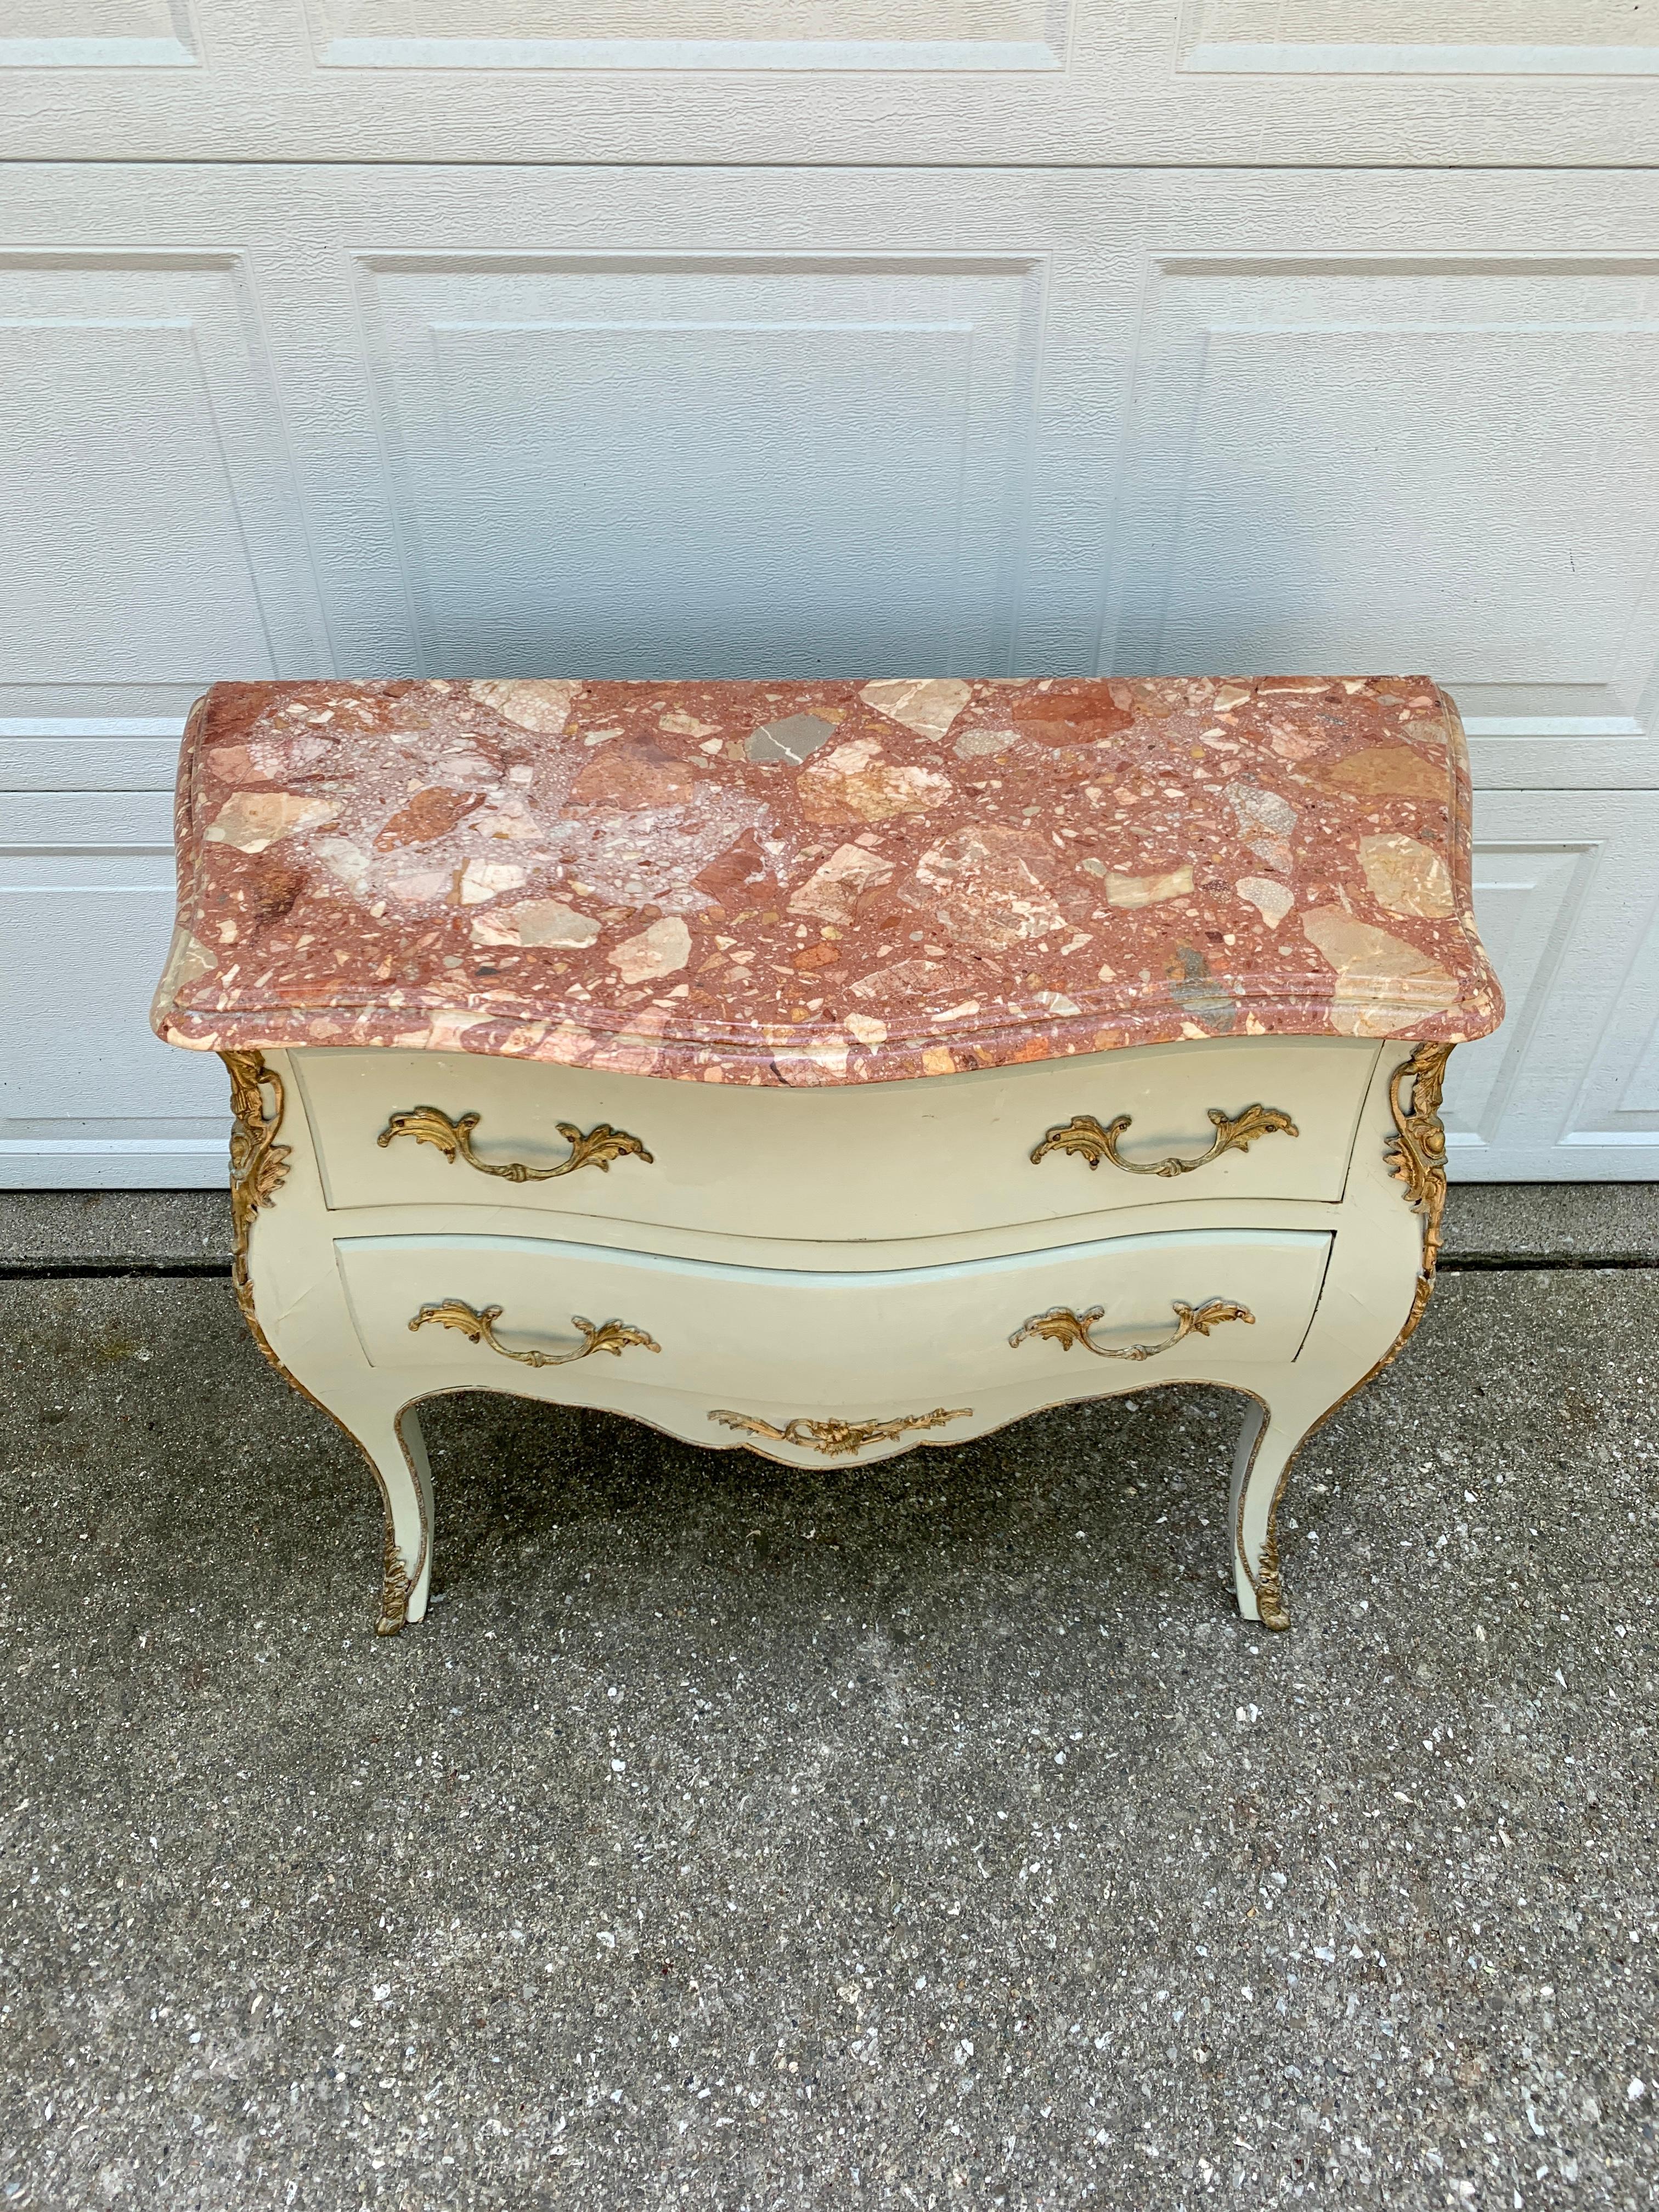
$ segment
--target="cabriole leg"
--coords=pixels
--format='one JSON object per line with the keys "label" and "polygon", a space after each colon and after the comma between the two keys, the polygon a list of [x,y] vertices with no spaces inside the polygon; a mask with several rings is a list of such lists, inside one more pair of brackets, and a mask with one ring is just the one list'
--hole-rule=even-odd
{"label": "cabriole leg", "polygon": [[1229,1522],[1237,1601],[1243,1616],[1273,1631],[1291,1626],[1281,1589],[1274,1518],[1280,1483],[1310,1428],[1304,1413],[1290,1419],[1257,1401],[1249,1405],[1235,1456],[1230,1496]]}
{"label": "cabriole leg", "polygon": [[410,1408],[372,1419],[356,1418],[344,1425],[373,1464],[386,1510],[382,1589],[375,1631],[381,1635],[397,1634],[405,1624],[423,1619],[428,1599],[431,1561],[432,1486],[428,1459],[416,1413]]}

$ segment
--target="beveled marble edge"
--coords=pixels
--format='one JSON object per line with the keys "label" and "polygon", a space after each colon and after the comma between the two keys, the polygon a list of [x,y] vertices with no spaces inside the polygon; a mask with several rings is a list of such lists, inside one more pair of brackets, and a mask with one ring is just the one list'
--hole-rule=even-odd
{"label": "beveled marble edge", "polygon": [[[1106,1030],[1082,1022],[1012,1024],[975,1034],[889,1038],[878,1055],[814,1042],[793,1051],[785,1035],[760,1051],[746,1042],[678,1039],[646,1030],[610,1031],[507,1021],[434,1009],[425,1024],[400,1026],[392,1009],[240,1011],[229,1020],[210,1027],[203,1018],[164,1018],[157,1031],[167,1043],[202,1051],[367,1047],[505,1055],[559,1065],[677,1079],[795,1087],[915,1079],[1166,1043],[1217,1040],[1218,1033],[1186,1021],[1152,1017]],[[1472,1010],[1469,1021],[1450,1019],[1445,1008],[1425,1010],[1423,1020],[1376,1032],[1332,1029],[1328,999],[1313,1002],[1322,1018],[1310,1018],[1309,1001],[1248,1000],[1245,1018],[1224,1035],[1237,1036],[1352,1037],[1382,1042],[1468,1042],[1496,1029],[1503,1015]]]}

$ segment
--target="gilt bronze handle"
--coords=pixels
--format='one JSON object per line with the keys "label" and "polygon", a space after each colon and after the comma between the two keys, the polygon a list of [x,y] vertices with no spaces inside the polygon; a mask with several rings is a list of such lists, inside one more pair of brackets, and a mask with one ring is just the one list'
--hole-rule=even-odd
{"label": "gilt bronze handle", "polygon": [[411,1135],[418,1143],[431,1144],[453,1164],[458,1158],[479,1172],[517,1183],[556,1179],[592,1164],[607,1173],[612,1159],[631,1155],[650,1164],[653,1157],[636,1137],[601,1122],[584,1134],[574,1123],[556,1122],[557,1132],[573,1147],[566,1160],[550,1168],[533,1169],[519,1161],[492,1164],[479,1158],[472,1148],[471,1137],[482,1116],[471,1112],[453,1120],[434,1106],[424,1105],[393,1114],[376,1142],[384,1150],[397,1138]]}
{"label": "gilt bronze handle", "polygon": [[612,1318],[597,1326],[581,1316],[572,1316],[572,1324],[585,1340],[577,1349],[559,1355],[534,1350],[515,1352],[498,1340],[493,1327],[504,1310],[499,1304],[476,1310],[459,1300],[451,1299],[423,1306],[408,1324],[411,1333],[429,1323],[457,1330],[504,1358],[536,1368],[563,1365],[602,1351],[619,1357],[623,1349],[635,1346],[658,1353],[661,1348],[644,1330]]}
{"label": "gilt bronze handle", "polygon": [[1172,1156],[1158,1162],[1135,1163],[1119,1156],[1117,1139],[1131,1127],[1132,1116],[1121,1115],[1103,1127],[1093,1115],[1075,1115],[1068,1124],[1053,1126],[1029,1156],[1034,1164],[1053,1152],[1080,1154],[1092,1170],[1104,1158],[1125,1172],[1167,1177],[1194,1172],[1230,1149],[1245,1150],[1259,1137],[1282,1133],[1295,1138],[1299,1133],[1288,1114],[1255,1103],[1234,1117],[1215,1106],[1206,1110],[1216,1133],[1209,1150],[1190,1160]]}
{"label": "gilt bronze handle", "polygon": [[1067,1350],[1078,1343],[1097,1356],[1139,1363],[1169,1351],[1193,1333],[1208,1336],[1213,1327],[1237,1321],[1253,1325],[1255,1318],[1244,1305],[1217,1298],[1194,1308],[1181,1301],[1171,1301],[1177,1324],[1173,1333],[1160,1341],[1115,1349],[1095,1343],[1090,1333],[1092,1325],[1103,1318],[1104,1309],[1098,1306],[1079,1312],[1060,1306],[1027,1320],[1007,1340],[1012,1347],[1029,1339],[1037,1338],[1056,1342]]}

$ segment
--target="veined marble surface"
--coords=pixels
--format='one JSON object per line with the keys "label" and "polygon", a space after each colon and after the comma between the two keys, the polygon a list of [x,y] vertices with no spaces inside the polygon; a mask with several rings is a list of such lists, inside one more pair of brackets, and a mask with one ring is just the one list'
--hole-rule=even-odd
{"label": "veined marble surface", "polygon": [[198,1049],[356,1044],[466,1050],[680,1079],[798,1085],[912,1078],[1186,1038],[1274,1033],[1465,1042],[1498,1026],[1503,1000],[1471,918],[1467,759],[1455,707],[1431,681],[1413,677],[670,683],[518,679],[217,684],[193,710],[182,749],[177,808],[179,922],[153,1015],[163,1039]]}

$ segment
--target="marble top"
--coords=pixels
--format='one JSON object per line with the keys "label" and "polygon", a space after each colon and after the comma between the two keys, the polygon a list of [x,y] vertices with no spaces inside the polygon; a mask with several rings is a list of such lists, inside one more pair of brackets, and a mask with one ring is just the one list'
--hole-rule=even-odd
{"label": "marble top", "polygon": [[1503,1002],[1470,914],[1468,767],[1456,708],[1427,678],[923,679],[677,683],[519,679],[220,684],[196,706],[185,734],[177,800],[179,921],[153,1014],[161,1036],[196,1049],[367,1045],[482,1052],[671,1078],[797,1085],[906,1079],[1186,1038],[1276,1034],[1462,1042],[1496,1028]]}

